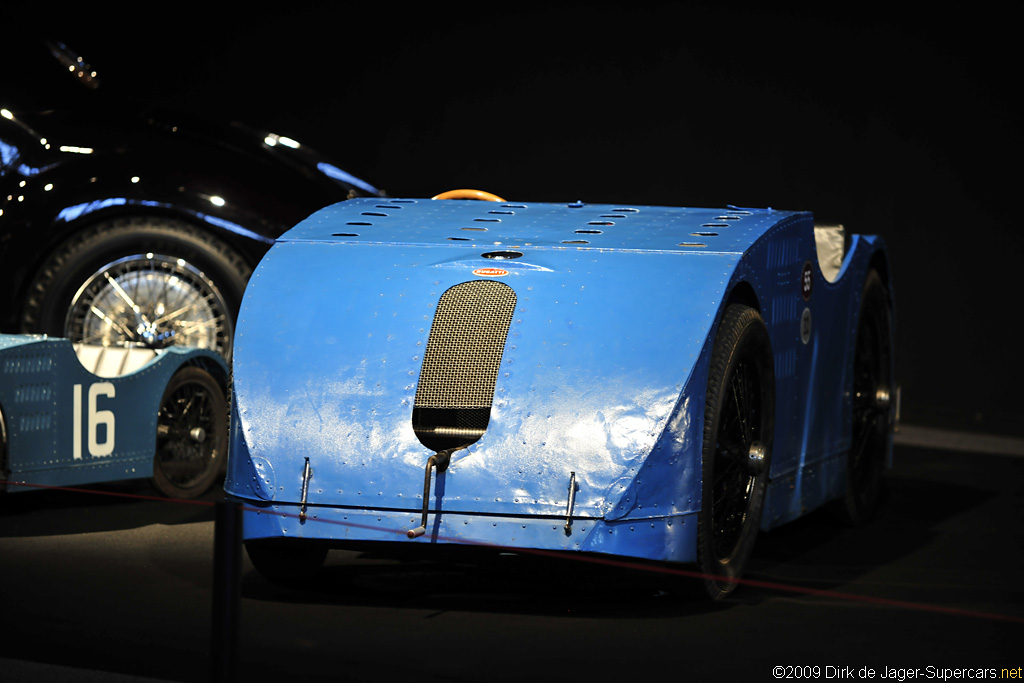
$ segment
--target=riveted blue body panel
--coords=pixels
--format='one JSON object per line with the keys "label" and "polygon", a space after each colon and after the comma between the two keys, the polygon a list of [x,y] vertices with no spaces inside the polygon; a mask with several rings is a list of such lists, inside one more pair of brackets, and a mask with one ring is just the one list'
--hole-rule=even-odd
{"label": "riveted blue body panel", "polygon": [[[119,376],[99,376],[84,367],[69,339],[32,335],[0,335],[0,411],[3,439],[3,479],[40,486],[69,486],[152,476],[157,436],[157,419],[160,402],[169,381],[181,367],[198,364],[226,381],[227,367],[222,358],[211,351],[178,347],[147,353],[148,359],[138,368]],[[12,484],[5,489],[11,493],[32,488]]]}
{"label": "riveted blue body panel", "polygon": [[[453,286],[482,279],[500,280],[515,292],[516,304],[498,369],[488,423],[480,439],[451,455],[451,465],[433,478],[426,538],[414,542],[454,542],[601,552],[683,562],[695,560],[696,519],[701,510],[701,458],[709,358],[724,306],[734,300],[758,307],[769,331],[777,375],[775,447],[763,526],[771,527],[842,494],[845,456],[850,444],[849,414],[853,340],[863,278],[873,260],[884,262],[884,248],[877,238],[854,237],[839,276],[828,282],[818,267],[813,219],[809,213],[766,210],[396,199],[344,201],[315,213],[279,239],[256,269],[242,303],[235,342],[232,440],[226,491],[266,510],[246,516],[245,538],[297,537],[336,540],[396,540],[419,521],[426,461],[431,454],[414,430],[413,412],[425,351],[441,296]],[[810,466],[826,474],[807,483],[800,473]],[[303,479],[307,459],[313,475]]]}

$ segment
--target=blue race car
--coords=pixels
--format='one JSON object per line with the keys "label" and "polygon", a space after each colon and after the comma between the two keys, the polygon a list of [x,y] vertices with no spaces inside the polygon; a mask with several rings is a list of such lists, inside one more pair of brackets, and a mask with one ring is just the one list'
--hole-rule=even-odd
{"label": "blue race car", "polygon": [[811,213],[760,209],[711,209],[569,203],[459,201],[460,192],[440,199],[356,199],[325,207],[282,236],[261,261],[243,299],[233,362],[234,400],[226,492],[246,504],[243,538],[255,568],[271,578],[307,577],[323,563],[327,549],[359,543],[463,544],[595,553],[697,565],[713,599],[733,591],[758,534],[830,502],[851,523],[865,522],[877,505],[883,471],[890,460],[894,415],[893,318],[890,265],[880,237],[846,234],[841,226],[816,226]]}
{"label": "blue race car", "polygon": [[208,491],[225,469],[227,445],[227,366],[220,355],[211,350],[174,346],[159,350],[142,347],[72,344],[71,340],[40,335],[0,335],[0,454],[3,468],[0,492],[28,491],[40,486],[69,486],[149,477],[160,492],[173,498],[194,498]]}
{"label": "blue race car", "polygon": [[[340,168],[338,162],[289,137],[234,122],[212,120],[118,96],[118,79],[104,70],[103,86],[85,59],[62,42],[43,43],[18,34],[35,35],[35,29],[13,23],[0,47],[0,246],[0,331],[46,334],[92,344],[149,346],[157,349],[172,345],[211,347],[230,359],[235,315],[249,275],[274,238],[314,210],[352,196],[379,196],[380,190]],[[188,302],[188,308],[171,318],[158,311],[169,295]],[[143,279],[154,285],[136,290],[129,305],[120,291]],[[137,316],[140,310],[149,322],[139,326]]]}

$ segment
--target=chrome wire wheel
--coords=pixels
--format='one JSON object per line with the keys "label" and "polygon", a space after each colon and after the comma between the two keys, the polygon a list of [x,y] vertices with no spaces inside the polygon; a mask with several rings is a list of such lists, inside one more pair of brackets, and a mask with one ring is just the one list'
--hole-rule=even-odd
{"label": "chrome wire wheel", "polygon": [[183,259],[151,253],[127,256],[106,264],[86,280],[72,299],[65,323],[66,336],[77,342],[107,345],[133,344],[155,349],[174,345],[185,345],[214,350],[227,358],[231,352],[232,323],[227,302],[211,279],[200,270]]}

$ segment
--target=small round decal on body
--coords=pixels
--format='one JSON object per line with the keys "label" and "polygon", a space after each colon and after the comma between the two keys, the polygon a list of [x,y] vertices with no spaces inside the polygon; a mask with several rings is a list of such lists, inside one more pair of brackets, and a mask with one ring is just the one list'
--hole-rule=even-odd
{"label": "small round decal on body", "polygon": [[808,261],[804,263],[801,279],[801,293],[804,301],[809,301],[811,297],[813,285],[813,272],[811,263]]}
{"label": "small round decal on body", "polygon": [[800,329],[801,340],[803,344],[808,344],[811,338],[812,324],[812,318],[810,308],[805,307],[801,316]]}
{"label": "small round decal on body", "polygon": [[483,268],[478,268],[472,271],[473,275],[481,277],[503,277],[508,275],[509,271],[503,269],[490,267]]}

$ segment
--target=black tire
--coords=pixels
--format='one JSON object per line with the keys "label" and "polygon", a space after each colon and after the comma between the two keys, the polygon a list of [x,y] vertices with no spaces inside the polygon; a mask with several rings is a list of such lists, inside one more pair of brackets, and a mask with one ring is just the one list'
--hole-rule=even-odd
{"label": "black tire", "polygon": [[193,499],[207,492],[225,468],[227,451],[227,409],[224,391],[211,374],[200,367],[183,367],[176,372],[168,384],[162,397],[157,419],[157,441],[152,480],[155,487],[166,496],[179,499]]}
{"label": "black tire", "polygon": [[[75,342],[143,344],[157,349],[176,343],[210,348],[229,358],[232,343],[234,320],[252,268],[228,245],[188,223],[171,218],[131,216],[100,222],[66,240],[43,264],[29,288],[22,312],[22,330],[66,337]],[[114,325],[99,317],[102,312]],[[128,301],[130,293],[140,301]],[[184,315],[175,309],[186,308]]]}
{"label": "black tire", "polygon": [[702,503],[698,521],[697,555],[706,593],[718,601],[733,591],[753,548],[758,531],[768,477],[774,424],[774,367],[767,328],[756,309],[740,305],[729,305],[724,314],[713,345],[705,408],[702,456]]}
{"label": "black tire", "polygon": [[871,518],[878,507],[883,487],[882,477],[889,451],[889,434],[892,424],[893,396],[891,334],[891,311],[886,287],[875,270],[870,270],[866,278],[861,301],[855,346],[851,411],[851,447],[847,460],[847,485],[845,495],[833,508],[843,522],[854,526],[863,524]]}
{"label": "black tire", "polygon": [[247,553],[254,567],[262,576],[275,583],[288,584],[313,578],[323,566],[328,550],[326,545],[315,540],[283,538],[249,540],[245,544]]}

